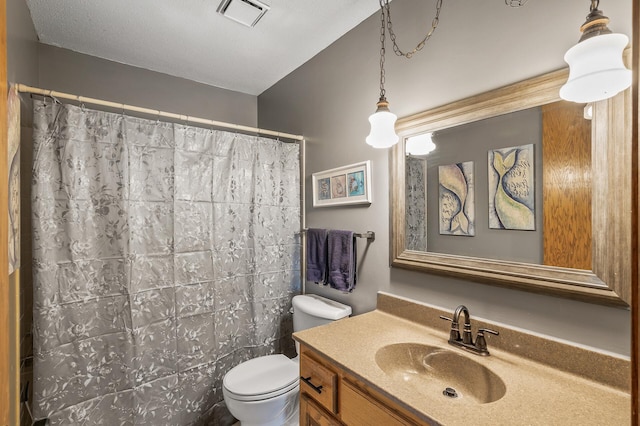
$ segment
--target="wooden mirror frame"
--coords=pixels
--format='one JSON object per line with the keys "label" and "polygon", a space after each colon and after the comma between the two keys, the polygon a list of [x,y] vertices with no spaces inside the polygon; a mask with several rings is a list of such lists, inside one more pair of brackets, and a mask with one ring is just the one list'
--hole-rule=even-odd
{"label": "wooden mirror frame", "polygon": [[396,267],[465,278],[490,284],[555,295],[585,301],[609,305],[627,306],[631,305],[632,243],[632,171],[636,170],[638,159],[632,156],[631,90],[627,90],[612,98],[594,104],[592,130],[592,270],[584,270],[465,256],[407,250],[405,238],[405,165],[404,140],[411,135],[447,128],[559,101],[559,89],[567,81],[568,69],[563,69],[400,119],[395,127],[402,140],[393,147],[390,159],[390,264]]}

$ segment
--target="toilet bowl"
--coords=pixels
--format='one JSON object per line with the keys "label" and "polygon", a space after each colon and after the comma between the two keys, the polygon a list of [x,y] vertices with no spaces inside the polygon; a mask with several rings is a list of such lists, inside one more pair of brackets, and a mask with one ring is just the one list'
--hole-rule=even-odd
{"label": "toilet bowl", "polygon": [[[223,397],[228,410],[240,422],[241,426],[297,426],[299,422],[299,369],[298,358],[291,359],[281,354],[258,357],[242,363],[233,368],[223,377]],[[314,295],[298,295],[293,298],[294,331],[314,327],[346,317],[351,314],[351,307]]]}
{"label": "toilet bowl", "polygon": [[299,372],[299,364],[283,355],[269,355],[256,358],[240,364],[229,371],[223,379],[223,396],[229,412],[241,421],[241,426],[280,426],[289,425],[298,425]]}

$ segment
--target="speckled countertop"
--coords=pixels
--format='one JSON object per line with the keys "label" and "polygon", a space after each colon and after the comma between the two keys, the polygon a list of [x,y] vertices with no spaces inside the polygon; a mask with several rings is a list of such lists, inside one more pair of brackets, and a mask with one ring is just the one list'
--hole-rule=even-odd
{"label": "speckled countertop", "polygon": [[[443,311],[382,294],[378,299],[378,310],[296,333],[293,338],[332,359],[339,366],[391,398],[426,421],[449,425],[546,425],[630,425],[630,398],[624,370],[629,370],[628,360],[553,341],[546,342],[543,359],[535,359],[537,350],[526,351],[527,333],[480,321],[480,325],[498,329],[502,335],[488,340],[491,356],[483,357],[469,353],[448,344],[448,325],[440,326],[437,318]],[[381,347],[397,343],[416,343],[439,347],[459,353],[488,368],[500,377],[506,386],[506,394],[495,402],[480,404],[465,398],[449,399],[438,393],[433,395],[421,393],[389,376],[376,364],[375,355]],[[526,356],[508,351],[510,344],[496,343],[510,337],[518,341],[512,347],[525,352]],[[400,317],[410,315],[412,311],[421,315],[420,322]],[[582,369],[594,372],[589,379],[577,374]],[[537,348],[544,339],[539,336],[531,336]],[[576,363],[589,364],[576,367]]]}

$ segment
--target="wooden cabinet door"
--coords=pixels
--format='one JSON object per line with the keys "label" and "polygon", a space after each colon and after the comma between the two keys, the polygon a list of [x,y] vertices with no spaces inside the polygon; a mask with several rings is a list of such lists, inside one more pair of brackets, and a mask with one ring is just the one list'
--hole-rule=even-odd
{"label": "wooden cabinet door", "polygon": [[302,393],[300,401],[300,426],[341,426],[341,423],[315,403],[308,395]]}
{"label": "wooden cabinet door", "polygon": [[343,380],[340,390],[340,396],[341,418],[344,423],[349,426],[374,425],[397,426],[414,426],[415,424],[398,413],[384,405],[380,402],[365,394],[347,381]]}

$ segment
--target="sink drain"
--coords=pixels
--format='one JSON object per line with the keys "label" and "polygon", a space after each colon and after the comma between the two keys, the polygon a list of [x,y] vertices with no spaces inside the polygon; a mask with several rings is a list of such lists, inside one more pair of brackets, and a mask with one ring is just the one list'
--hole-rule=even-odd
{"label": "sink drain", "polygon": [[457,398],[458,396],[458,395],[455,389],[448,387],[442,392],[444,396],[451,398]]}

